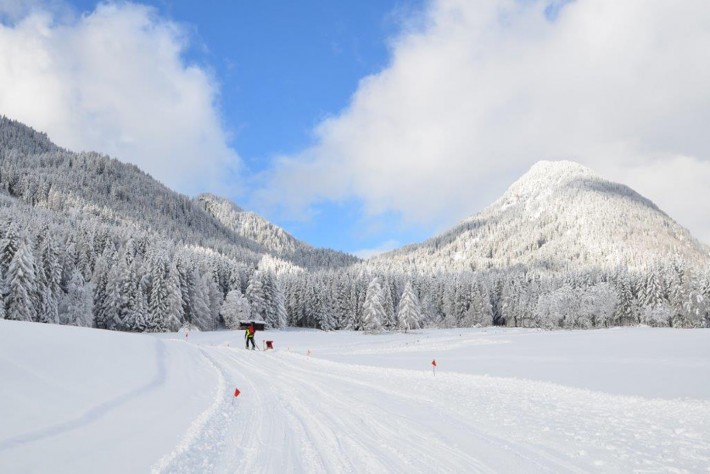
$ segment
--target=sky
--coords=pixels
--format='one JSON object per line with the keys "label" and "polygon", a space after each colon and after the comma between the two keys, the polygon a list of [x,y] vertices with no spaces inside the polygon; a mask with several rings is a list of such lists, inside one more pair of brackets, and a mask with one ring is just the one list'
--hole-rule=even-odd
{"label": "sky", "polygon": [[574,160],[609,179],[626,184],[650,199],[704,243],[710,242],[710,140],[706,139],[710,113],[710,4],[705,0],[571,0],[391,0],[274,2],[160,0],[145,2],[98,2],[85,0],[0,0],[0,112],[48,133],[53,141],[72,150],[96,150],[135,164],[175,190],[192,196],[212,191],[262,215],[308,243],[365,256],[428,238],[487,207],[538,160]]}

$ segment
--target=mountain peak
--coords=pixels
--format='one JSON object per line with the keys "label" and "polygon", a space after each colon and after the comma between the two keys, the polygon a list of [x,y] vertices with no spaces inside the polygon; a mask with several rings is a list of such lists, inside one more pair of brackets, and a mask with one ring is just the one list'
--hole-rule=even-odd
{"label": "mountain peak", "polygon": [[516,264],[553,271],[586,268],[610,269],[622,265],[639,270],[653,261],[664,261],[678,257],[693,263],[710,261],[706,251],[690,234],[659,209],[656,205],[627,186],[604,179],[588,168],[570,161],[542,161],[537,163],[524,175],[512,184],[502,197],[482,212],[470,217],[454,228],[426,242],[386,254],[383,259],[417,262],[418,267],[474,270],[509,267]]}
{"label": "mountain peak", "polygon": [[529,171],[512,184],[501,199],[519,198],[523,197],[528,198],[551,193],[555,189],[562,187],[576,180],[585,179],[601,179],[590,169],[573,161],[539,161],[532,166]]}

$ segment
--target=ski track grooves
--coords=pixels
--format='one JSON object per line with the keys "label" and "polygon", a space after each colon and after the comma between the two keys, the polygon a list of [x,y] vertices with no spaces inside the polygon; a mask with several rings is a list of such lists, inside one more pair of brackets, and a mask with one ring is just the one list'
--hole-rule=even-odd
{"label": "ski track grooves", "polygon": [[[255,352],[223,347],[204,347],[200,352],[219,375],[213,404],[193,422],[179,446],[155,465],[153,472],[266,472],[271,473],[344,472],[585,472],[603,469],[622,470],[627,464],[598,465],[590,453],[575,454],[564,438],[596,433],[596,438],[587,440],[590,449],[611,449],[608,445],[645,430],[643,416],[630,411],[630,425],[618,418],[641,402],[637,410],[684,410],[686,419],[696,418],[699,427],[709,416],[703,412],[708,405],[615,398],[583,391],[566,392],[564,387],[502,379],[449,374],[432,378],[429,374],[396,369],[384,369],[326,361],[288,352]],[[684,451],[702,462],[708,457],[710,446],[694,438],[693,451]],[[593,410],[578,431],[568,424],[579,409]],[[652,456],[647,467],[663,469],[673,467]],[[552,423],[553,435],[536,433],[536,428],[547,432],[547,423]],[[238,399],[231,396],[235,386],[243,392]],[[524,423],[523,435],[514,429],[516,423]],[[647,453],[637,453],[643,463]],[[605,408],[617,402],[621,407]],[[601,439],[602,448],[594,444]]]}
{"label": "ski track grooves", "polygon": [[214,451],[220,449],[224,441],[221,431],[227,425],[223,422],[230,418],[233,410],[228,401],[226,380],[223,371],[202,348],[200,353],[217,374],[217,383],[213,403],[190,425],[181,441],[173,451],[167,454],[154,465],[151,471],[154,474],[165,472],[195,472],[190,469],[197,467],[205,468],[209,467]]}
{"label": "ski track grooves", "polygon": [[[202,353],[220,374],[215,402],[193,423],[179,446],[156,465],[153,472],[429,472],[499,472],[501,468],[524,468],[528,472],[574,472],[580,469],[565,460],[482,432],[459,418],[454,407],[448,409],[439,402],[434,409],[447,420],[444,426],[456,428],[477,440],[476,452],[467,452],[453,443],[453,438],[441,424],[417,420],[417,414],[432,408],[432,400],[410,392],[404,387],[393,388],[358,377],[361,367],[326,362],[286,353],[256,353],[224,348],[210,348],[208,354],[203,348]],[[399,413],[377,406],[377,399],[388,398],[390,407],[403,400],[417,409]],[[227,380],[243,392],[238,399],[233,399]],[[397,375],[405,383],[417,375],[398,370]]]}
{"label": "ski track grooves", "polygon": [[[338,433],[346,434],[343,442],[326,450],[320,458],[330,461],[327,472],[339,472],[386,471],[428,472],[432,469],[454,472],[498,472],[497,468],[489,466],[483,461],[445,443],[438,437],[434,427],[420,426],[414,417],[397,414],[374,406],[378,398],[388,397],[405,400],[420,406],[420,413],[430,409],[432,400],[411,393],[401,387],[397,390],[366,382],[354,376],[338,375],[336,371],[320,372],[318,366],[309,370],[293,362],[322,363],[311,359],[298,360],[298,355],[295,360],[289,361],[282,357],[274,357],[274,362],[278,364],[280,377],[290,382],[287,387],[299,387],[303,393],[293,397],[285,416],[297,418],[302,426],[315,434],[316,444],[327,442],[333,437],[339,441]],[[563,459],[536,451],[476,430],[471,424],[462,423],[455,409],[440,415],[447,416],[447,426],[460,425],[467,435],[476,437],[489,453],[501,454],[502,449],[508,451],[505,455],[519,458],[514,464],[525,465],[529,471],[534,467],[542,472],[579,471],[575,466],[569,464]],[[368,403],[351,396],[333,391],[334,381],[360,388],[374,400]],[[368,419],[359,417],[360,423],[349,423],[347,417],[344,421],[337,415],[347,413],[368,413]],[[315,406],[308,406],[301,400],[318,399],[321,406],[333,412],[325,417]],[[341,464],[354,450],[360,454],[355,459],[358,463],[345,466]],[[342,364],[327,363],[341,372],[353,368]],[[417,456],[405,455],[408,446],[416,446]],[[342,449],[342,443],[348,443],[349,449]],[[413,374],[400,371],[407,378]],[[339,456],[331,456],[331,452],[339,452]],[[437,410],[444,411],[442,406],[436,406]],[[441,456],[441,452],[446,452],[447,456]],[[415,426],[420,429],[412,431]]]}

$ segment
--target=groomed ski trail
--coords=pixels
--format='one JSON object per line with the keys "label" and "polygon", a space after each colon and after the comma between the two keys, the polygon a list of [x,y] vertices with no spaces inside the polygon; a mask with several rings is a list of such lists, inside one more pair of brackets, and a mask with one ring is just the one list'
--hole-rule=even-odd
{"label": "groomed ski trail", "polygon": [[[288,352],[253,352],[242,349],[204,346],[203,354],[219,372],[218,392],[212,405],[192,426],[183,443],[156,465],[154,472],[475,472],[570,472],[652,470],[677,470],[681,459],[685,470],[701,470],[710,463],[710,443],[703,431],[710,422],[710,402],[650,400],[608,395],[539,382],[455,374],[436,374],[335,363]],[[232,397],[235,386],[242,392],[239,398]]]}

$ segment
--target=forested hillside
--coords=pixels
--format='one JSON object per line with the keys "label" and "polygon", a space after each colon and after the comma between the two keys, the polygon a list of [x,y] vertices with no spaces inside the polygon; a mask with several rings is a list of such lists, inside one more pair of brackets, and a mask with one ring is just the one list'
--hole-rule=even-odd
{"label": "forested hillside", "polygon": [[574,271],[586,268],[596,268],[608,271],[621,267],[639,271],[678,259],[700,268],[706,268],[710,261],[709,249],[697,241],[653,203],[626,186],[603,179],[587,168],[572,162],[539,162],[526,174],[510,186],[504,195],[484,211],[467,219],[452,229],[421,244],[413,245],[382,256],[372,264],[406,266],[411,263],[420,271],[502,269],[521,264],[531,269],[554,272]]}
{"label": "forested hillside", "polygon": [[270,327],[303,326],[324,329],[381,330],[498,325],[555,328],[584,328],[642,324],[691,328],[710,325],[710,280],[708,250],[649,201],[623,185],[610,183],[575,163],[539,163],[492,206],[445,233],[426,242],[364,262],[344,253],[310,247],[262,218],[220,197],[205,194],[193,199],[170,190],[134,166],[94,153],[74,153],[54,146],[45,135],[4,117],[0,121],[0,318],[78,325],[126,331],[169,331],[187,325],[205,329],[236,326],[240,318],[263,318]]}
{"label": "forested hillside", "polygon": [[196,198],[199,205],[219,222],[237,235],[259,244],[267,251],[283,259],[302,267],[311,269],[320,268],[336,268],[359,262],[357,257],[327,249],[318,249],[296,239],[282,229],[253,212],[245,211],[229,200],[210,194],[202,194]]}
{"label": "forested hillside", "polygon": [[[190,198],[170,190],[136,167],[96,153],[74,153],[54,146],[45,135],[3,116],[0,120],[0,241],[3,308],[5,318],[76,324],[122,330],[176,330],[181,324],[193,324],[206,329],[225,324],[220,312],[227,293],[233,288],[246,293],[250,282],[268,289],[274,287],[272,272],[255,272],[259,264],[273,271],[287,269],[294,272],[318,260],[335,267],[357,261],[355,257],[334,251],[312,249],[308,255],[299,255],[298,263],[283,259],[260,243],[227,227]],[[264,305],[277,306],[275,289]],[[280,255],[287,259],[293,255]]]}

